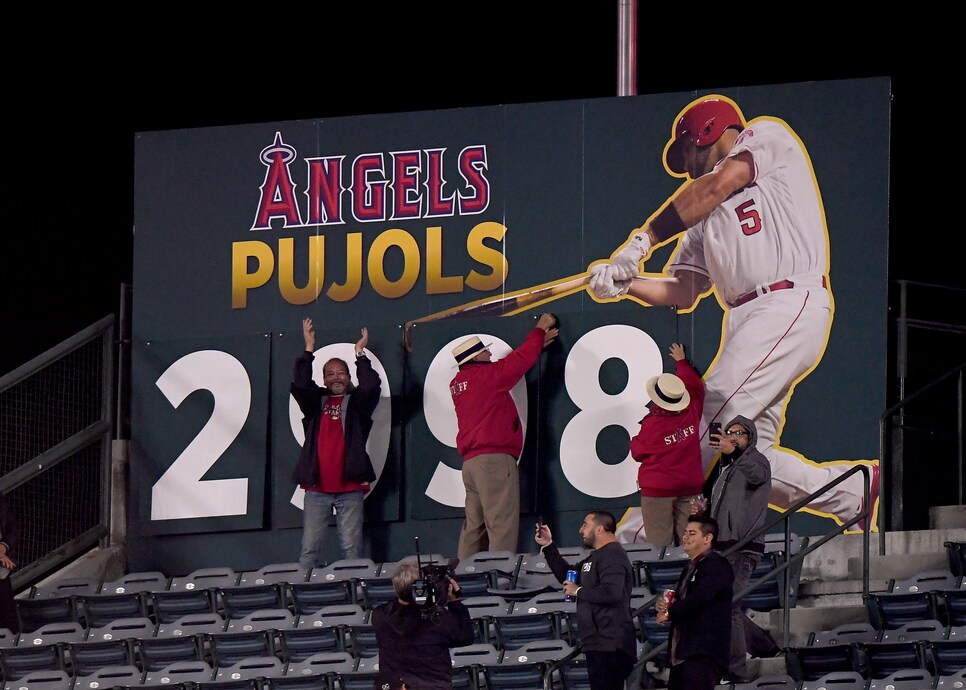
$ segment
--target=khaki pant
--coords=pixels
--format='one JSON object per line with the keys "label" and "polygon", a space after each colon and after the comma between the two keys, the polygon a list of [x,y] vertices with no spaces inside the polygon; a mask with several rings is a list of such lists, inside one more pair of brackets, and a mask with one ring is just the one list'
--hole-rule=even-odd
{"label": "khaki pant", "polygon": [[520,496],[518,468],[514,456],[499,453],[477,455],[463,462],[462,476],[466,494],[465,505],[466,516],[459,538],[458,557],[462,559],[479,552],[504,550],[516,553],[519,538]]}
{"label": "khaki pant", "polygon": [[691,501],[692,495],[681,497],[641,497],[641,507],[646,541],[657,546],[669,546],[681,543],[681,539],[691,513]]}

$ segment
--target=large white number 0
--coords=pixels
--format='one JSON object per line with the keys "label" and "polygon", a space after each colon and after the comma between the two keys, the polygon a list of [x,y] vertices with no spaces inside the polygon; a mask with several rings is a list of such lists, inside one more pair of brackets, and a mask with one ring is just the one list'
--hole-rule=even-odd
{"label": "large white number 0", "polygon": [[[590,331],[575,343],[568,356],[565,367],[565,384],[570,399],[581,409],[566,426],[560,440],[560,460],[563,473],[574,487],[585,494],[601,498],[618,498],[634,493],[638,466],[629,453],[621,463],[612,465],[601,462],[596,449],[598,434],[607,426],[622,425],[632,438],[639,430],[646,404],[645,381],[663,371],[660,349],[648,334],[631,326],[613,324]],[[604,392],[599,384],[599,372],[605,361],[614,357],[625,362],[628,373],[627,386],[614,396]]]}
{"label": "large white number 0", "polygon": [[204,475],[238,436],[249,414],[251,401],[251,383],[244,366],[234,357],[222,351],[207,350],[190,353],[173,363],[155,383],[175,409],[195,390],[209,390],[214,396],[214,406],[211,417],[199,433],[158,480],[152,489],[151,520],[164,520],[247,514],[248,478],[201,480]]}

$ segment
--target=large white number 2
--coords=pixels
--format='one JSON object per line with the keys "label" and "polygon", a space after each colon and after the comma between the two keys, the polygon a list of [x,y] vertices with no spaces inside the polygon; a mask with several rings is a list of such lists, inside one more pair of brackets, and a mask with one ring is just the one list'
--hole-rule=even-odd
{"label": "large white number 2", "polygon": [[[634,493],[638,466],[629,453],[621,463],[612,465],[601,462],[596,449],[596,442],[600,432],[607,426],[622,425],[632,438],[639,431],[646,404],[645,381],[663,371],[660,349],[648,334],[631,326],[614,324],[601,327],[587,333],[574,344],[565,363],[565,383],[569,397],[580,410],[565,427],[560,442],[561,469],[568,480],[576,489],[588,495],[603,498],[617,498]],[[599,372],[605,361],[616,357],[624,362],[628,373],[627,386],[617,394],[608,394],[600,388]]]}
{"label": "large white number 2", "polygon": [[246,515],[248,506],[248,478],[201,480],[204,475],[231,444],[242,429],[249,414],[251,401],[251,383],[244,366],[234,357],[222,351],[206,350],[189,354],[176,361],[161,376],[155,383],[175,409],[195,390],[208,390],[213,394],[214,406],[211,417],[199,433],[158,480],[152,489],[151,520],[163,520],[238,515]]}

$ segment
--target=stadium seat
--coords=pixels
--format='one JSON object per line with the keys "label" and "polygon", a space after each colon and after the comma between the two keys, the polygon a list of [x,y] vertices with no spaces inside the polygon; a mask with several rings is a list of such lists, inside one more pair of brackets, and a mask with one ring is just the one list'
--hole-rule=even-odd
{"label": "stadium seat", "polygon": [[48,623],[29,633],[21,634],[17,643],[17,647],[36,646],[41,645],[83,641],[87,635],[87,631],[79,622],[64,622],[60,623]]}
{"label": "stadium seat", "polygon": [[203,590],[221,587],[233,587],[237,585],[241,575],[229,567],[211,567],[197,569],[185,576],[172,577],[167,591]]}
{"label": "stadium seat", "polygon": [[524,601],[512,602],[511,614],[518,611],[530,614],[544,614],[548,613],[553,616],[556,633],[556,637],[566,640],[571,645],[577,644],[579,635],[575,601],[567,601],[562,591],[542,593]]}
{"label": "stadium seat", "polygon": [[[574,652],[574,648],[561,640],[545,640],[526,644],[517,649],[505,650],[499,662],[482,665],[482,674],[487,690],[500,690],[514,688],[543,688],[544,673],[550,663],[563,659]],[[558,673],[554,681],[561,683],[562,674]]]}
{"label": "stadium seat", "polygon": [[946,550],[949,567],[950,572],[955,576],[961,578],[966,575],[966,541],[946,541],[943,545]]}
{"label": "stadium seat", "polygon": [[[668,642],[669,632],[669,626],[657,623],[655,608],[647,608],[638,617],[639,621],[638,626],[642,637],[641,641],[644,647],[643,652],[649,652]],[[665,646],[653,659],[654,664],[662,668],[666,667],[669,662],[669,647]]]}
{"label": "stadium seat", "polygon": [[100,579],[88,577],[79,577],[75,578],[67,578],[47,584],[31,587],[29,599],[40,599],[66,597],[81,595],[96,594],[100,588]]}
{"label": "stadium seat", "polygon": [[301,663],[318,653],[340,653],[346,651],[344,625],[339,623],[326,625],[320,620],[309,623],[319,622],[320,625],[308,624],[278,631],[277,638],[281,655],[284,660],[291,664]]}
{"label": "stadium seat", "polygon": [[732,690],[761,690],[768,689],[772,690],[785,689],[796,690],[799,684],[791,676],[784,674],[763,675],[749,683],[740,683],[732,685]]}
{"label": "stadium seat", "polygon": [[292,612],[286,609],[266,609],[255,611],[243,617],[235,619],[229,619],[225,629],[226,633],[243,632],[249,632],[259,630],[275,631],[295,627],[297,618]]}
{"label": "stadium seat", "polygon": [[3,679],[7,681],[18,680],[30,674],[40,671],[66,671],[60,645],[55,643],[44,645],[0,648],[0,671]]}
{"label": "stadium seat", "polygon": [[483,596],[494,592],[478,592],[479,577],[481,573],[485,574],[489,589],[499,589],[509,587],[519,567],[521,555],[505,550],[479,552],[461,560],[454,569],[455,580],[464,588],[464,599],[473,596]]}
{"label": "stadium seat", "polygon": [[636,542],[626,543],[620,542],[631,562],[633,570],[634,586],[639,587],[646,585],[646,580],[644,572],[644,564],[649,561],[654,561],[659,560],[664,549],[649,542]]}
{"label": "stadium seat", "polygon": [[157,625],[147,617],[123,618],[112,621],[101,627],[90,629],[87,634],[86,641],[105,641],[115,639],[138,639],[155,636]]}
{"label": "stadium seat", "polygon": [[31,632],[49,623],[79,622],[72,595],[62,595],[15,600],[20,626],[21,634]]}
{"label": "stadium seat", "polygon": [[132,664],[121,666],[105,666],[86,676],[77,676],[72,690],[100,690],[104,688],[113,688],[139,686],[143,683],[144,671]]}
{"label": "stadium seat", "polygon": [[355,624],[343,626],[345,650],[349,652],[358,659],[365,657],[371,658],[378,655],[378,646],[373,626],[367,624]]}
{"label": "stadium seat", "polygon": [[158,624],[172,623],[188,615],[197,614],[211,614],[216,612],[212,591],[205,588],[189,588],[185,589],[149,592],[146,596],[150,614]]}
{"label": "stadium seat", "polygon": [[227,626],[227,622],[218,612],[188,614],[170,622],[158,624],[155,636],[159,638],[191,636],[203,633],[210,633],[223,632]]}
{"label": "stadium seat", "polygon": [[337,580],[312,580],[302,583],[289,583],[288,590],[293,611],[298,615],[310,614],[328,605],[345,604],[353,604],[357,603],[354,584],[351,579]]}
{"label": "stadium seat", "polygon": [[241,572],[237,586],[242,587],[276,584],[283,586],[306,581],[310,573],[299,562],[269,564],[253,571]]}
{"label": "stadium seat", "polygon": [[253,690],[258,690],[261,684],[260,679],[268,677],[282,677],[285,673],[285,664],[278,657],[271,656],[251,657],[244,659],[233,665],[226,667],[217,667],[213,682],[219,686],[230,681],[234,682],[241,681],[259,681],[254,683]]}
{"label": "stadium seat", "polygon": [[962,578],[960,578],[960,586],[954,589],[939,590],[935,592],[935,596],[938,609],[937,614],[950,626],[966,626],[966,589],[962,585]]}
{"label": "stadium seat", "polygon": [[914,669],[926,669],[926,656],[924,643],[919,640],[905,640],[907,641],[855,643],[855,649],[856,655],[854,659],[858,671],[864,676],[875,679],[885,678],[898,671]]}
{"label": "stadium seat", "polygon": [[518,648],[528,643],[549,640],[559,640],[560,636],[555,613],[550,610],[536,611],[531,613],[526,606],[520,608],[515,602],[509,613],[495,616],[493,622],[496,634],[496,646],[504,651]]}
{"label": "stadium seat", "polygon": [[846,671],[844,672],[834,672],[824,675],[817,679],[803,682],[801,686],[800,690],[866,690],[867,681],[862,675],[855,671]]}
{"label": "stadium seat", "polygon": [[966,668],[966,639],[953,639],[926,642],[926,650],[936,676],[948,676]]}
{"label": "stadium seat", "polygon": [[368,656],[357,659],[355,669],[333,675],[334,687],[344,690],[371,690],[374,686],[374,680],[379,668],[379,658],[378,653],[373,653]]}
{"label": "stadium seat", "polygon": [[502,597],[495,595],[466,598],[463,602],[470,614],[471,618],[477,626],[477,632],[474,639],[478,643],[487,643],[496,644],[497,639],[493,621],[494,617],[508,613],[512,604]]}
{"label": "stadium seat", "polygon": [[856,658],[856,643],[875,643],[881,633],[870,624],[844,624],[830,630],[810,634],[807,644],[802,647],[791,647],[786,650],[785,660],[788,673],[798,681],[813,681],[827,674],[843,672],[860,672]]}
{"label": "stadium seat", "polygon": [[[782,585],[784,578],[784,573],[768,579],[746,595],[742,600],[742,608],[765,612],[777,609],[782,607]],[[759,582],[779,565],[779,555],[775,552],[765,552],[757,565],[750,578],[749,585]]]}
{"label": "stadium seat", "polygon": [[69,669],[73,676],[88,676],[106,667],[130,666],[135,664],[135,657],[131,641],[123,638],[118,639],[73,643],[66,645],[66,656]]}
{"label": "stadium seat", "polygon": [[98,593],[103,594],[124,594],[134,592],[139,592],[143,593],[166,590],[169,586],[169,578],[159,571],[144,571],[129,573],[115,580],[103,582]]}
{"label": "stadium seat", "polygon": [[890,674],[883,678],[872,678],[868,686],[868,690],[922,690],[926,688],[932,688],[935,680],[931,674],[925,669],[903,669]]}
{"label": "stadium seat", "polygon": [[141,592],[133,591],[128,593],[79,595],[75,597],[75,603],[79,619],[83,621],[86,628],[99,628],[114,620],[124,618],[140,618],[148,615],[147,607]]}
{"label": "stadium seat", "polygon": [[274,636],[269,630],[254,630],[245,632],[206,633],[202,635],[205,649],[211,653],[211,665],[218,669],[233,666],[249,657],[267,657],[275,655]]}
{"label": "stadium seat", "polygon": [[214,675],[214,670],[206,661],[184,661],[174,662],[159,669],[148,670],[143,681],[144,685],[155,685],[159,686],[178,683],[195,683],[211,681]]}
{"label": "stadium seat", "polygon": [[257,611],[272,609],[286,609],[283,592],[281,585],[276,583],[269,584],[231,587],[216,587],[214,591],[216,604],[226,619],[242,618]]}
{"label": "stadium seat", "polygon": [[682,547],[669,546],[665,548],[659,560],[651,560],[644,563],[644,584],[653,592],[657,593],[669,589],[676,588],[679,577],[689,563],[690,558]]}
{"label": "stadium seat", "polygon": [[[156,637],[138,640],[134,645],[139,666],[151,675],[155,676],[163,669],[176,663],[187,663],[204,661],[202,642],[200,636],[188,634],[183,636]],[[146,678],[145,683],[159,683],[164,681],[157,680],[150,681]],[[172,682],[185,682],[182,680],[176,680]]]}
{"label": "stadium seat", "polygon": [[349,653],[345,651],[322,652],[311,655],[297,662],[289,662],[286,671],[287,676],[300,676],[322,674],[354,670],[357,663],[356,659]]}
{"label": "stadium seat", "polygon": [[966,688],[966,667],[961,670],[945,675],[937,675],[937,679],[935,688],[945,690]]}
{"label": "stadium seat", "polygon": [[7,683],[4,687],[10,690],[73,690],[74,679],[63,670],[38,670],[25,675],[13,682]]}
{"label": "stadium seat", "polygon": [[395,600],[396,596],[392,581],[391,576],[383,576],[379,576],[362,579],[359,583],[363,605],[369,611],[384,603]]}

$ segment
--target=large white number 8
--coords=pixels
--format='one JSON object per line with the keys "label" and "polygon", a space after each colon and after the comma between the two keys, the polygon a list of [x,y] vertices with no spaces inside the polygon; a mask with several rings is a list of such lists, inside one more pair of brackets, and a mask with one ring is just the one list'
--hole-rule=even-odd
{"label": "large white number 8", "polygon": [[[622,425],[632,438],[639,431],[646,404],[645,381],[663,371],[660,349],[648,334],[631,326],[612,324],[592,330],[579,339],[571,349],[565,365],[565,384],[569,396],[581,411],[574,416],[564,429],[560,442],[560,460],[563,473],[574,487],[586,494],[601,498],[616,498],[635,493],[638,466],[629,453],[621,463],[612,465],[601,462],[596,449],[598,434],[607,426]],[[604,362],[612,358],[621,359],[627,367],[628,379],[626,387],[613,396],[600,389],[599,373]]]}

